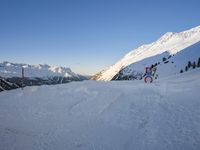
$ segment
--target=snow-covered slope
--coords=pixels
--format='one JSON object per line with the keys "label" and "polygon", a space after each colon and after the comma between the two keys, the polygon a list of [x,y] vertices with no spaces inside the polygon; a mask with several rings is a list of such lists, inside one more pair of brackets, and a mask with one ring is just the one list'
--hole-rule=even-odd
{"label": "snow-covered slope", "polygon": [[169,53],[171,55],[175,54],[180,51],[200,41],[200,26],[196,27],[186,31],[178,33],[173,33],[171,32],[167,33],[161,37],[161,38],[154,42],[150,44],[144,45],[138,48],[133,50],[129,53],[123,58],[115,64],[98,76],[97,80],[103,80],[108,81],[112,79],[118,72],[129,65],[142,60],[156,55],[161,54],[165,52]]}
{"label": "snow-covered slope", "polygon": [[[152,65],[156,66],[157,70],[156,73],[159,77],[160,78],[176,74],[179,74],[181,71],[184,72],[186,71],[185,69],[187,66],[187,71],[200,67],[200,57],[200,42],[197,43],[182,50],[174,55],[172,55],[168,52],[166,52],[147,58],[129,65],[121,70],[111,79],[114,80],[125,80],[134,79],[138,78],[141,79],[144,73],[145,66],[146,67],[151,67]],[[188,66],[188,62],[192,62],[189,68]]]}
{"label": "snow-covered slope", "polygon": [[24,90],[19,89],[0,93],[0,149],[3,150],[63,150],[199,150],[200,146],[200,91],[200,70],[196,69],[186,73],[158,80],[150,85],[140,81],[129,82],[125,81],[117,82],[98,82],[94,81],[74,82],[63,85],[32,87],[25,87]]}
{"label": "snow-covered slope", "polygon": [[0,63],[0,76],[8,78],[9,77],[21,77],[22,75],[22,67],[24,68],[25,72],[25,77],[42,77],[57,76],[70,77],[74,77],[78,78],[78,75],[73,72],[72,72],[70,68],[61,67],[57,66],[44,65],[38,64],[40,65],[34,65],[22,64],[7,62],[2,62],[4,63]]}

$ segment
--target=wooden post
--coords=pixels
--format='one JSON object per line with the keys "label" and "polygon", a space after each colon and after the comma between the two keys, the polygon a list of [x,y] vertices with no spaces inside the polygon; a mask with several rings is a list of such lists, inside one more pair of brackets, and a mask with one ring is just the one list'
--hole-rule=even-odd
{"label": "wooden post", "polygon": [[24,67],[22,67],[22,76],[21,85],[23,91],[24,83]]}
{"label": "wooden post", "polygon": [[24,67],[22,67],[22,79],[24,79]]}

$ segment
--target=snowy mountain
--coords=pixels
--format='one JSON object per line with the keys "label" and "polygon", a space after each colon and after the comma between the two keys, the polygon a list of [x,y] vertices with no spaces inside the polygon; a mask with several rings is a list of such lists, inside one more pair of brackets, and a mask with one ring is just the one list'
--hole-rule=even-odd
{"label": "snowy mountain", "polygon": [[172,55],[168,52],[165,52],[161,54],[159,54],[155,56],[144,59],[141,61],[133,63],[122,69],[111,79],[113,80],[125,80],[142,79],[144,74],[144,68],[147,67],[152,67],[152,68],[156,67],[156,76],[160,78],[170,76],[176,74],[183,73],[194,69],[200,67],[200,42],[197,43],[184,49],[177,53]]}
{"label": "snowy mountain", "polygon": [[[132,72],[136,74],[141,74],[141,72],[144,72],[144,67],[152,65],[152,63],[155,63],[159,61],[159,59],[164,57],[165,56],[170,57],[174,55],[188,47],[191,46],[200,41],[200,26],[199,26],[189,30],[178,33],[174,33],[170,32],[165,34],[159,39],[151,44],[143,45],[140,47],[131,51],[123,58],[114,65],[109,68],[99,75],[94,78],[97,80],[103,80],[108,81],[114,79],[117,74],[124,69],[128,67],[129,69],[127,70],[131,70],[130,69],[129,65],[131,65]],[[143,64],[142,68],[139,68],[139,72],[137,71],[138,67],[139,66],[133,65],[137,63]],[[150,62],[146,63],[149,62],[145,59],[149,58]],[[195,51],[198,52],[198,50]]]}
{"label": "snowy mountain", "polygon": [[[85,80],[88,78],[84,76],[73,73],[70,68],[61,67],[57,66],[44,65],[38,64],[40,65],[34,65],[22,64],[7,62],[2,62],[4,63],[0,63],[0,91],[14,89],[19,87],[37,85],[49,84],[47,85],[54,84],[58,84],[67,83],[71,81],[80,81]],[[22,78],[22,68],[24,68],[24,78]]]}
{"label": "snowy mountain", "polygon": [[73,72],[72,72],[70,68],[68,68],[52,65],[52,66],[44,64],[45,65],[38,64],[40,65],[31,65],[25,64],[13,63],[5,61],[6,62],[0,63],[0,76],[5,77],[21,77],[22,75],[22,66],[24,69],[25,73],[25,77],[43,77],[41,78],[52,76],[59,76],[75,78],[79,79],[78,75]]}

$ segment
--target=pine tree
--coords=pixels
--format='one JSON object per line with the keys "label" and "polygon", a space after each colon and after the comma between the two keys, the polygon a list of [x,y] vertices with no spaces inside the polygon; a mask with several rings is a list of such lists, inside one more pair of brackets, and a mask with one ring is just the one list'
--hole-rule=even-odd
{"label": "pine tree", "polygon": [[194,60],[193,65],[193,69],[197,68],[196,67],[196,62]]}
{"label": "pine tree", "polygon": [[188,71],[188,66],[186,66],[185,69],[185,71]]}
{"label": "pine tree", "polygon": [[183,70],[181,68],[180,73],[183,73]]}
{"label": "pine tree", "polygon": [[163,62],[167,60],[164,56],[163,58]]}
{"label": "pine tree", "polygon": [[199,57],[197,67],[200,67],[200,59]]}
{"label": "pine tree", "polygon": [[189,69],[192,65],[192,64],[189,60],[188,62],[188,67]]}
{"label": "pine tree", "polygon": [[172,57],[172,55],[170,55],[169,54],[168,59]]}

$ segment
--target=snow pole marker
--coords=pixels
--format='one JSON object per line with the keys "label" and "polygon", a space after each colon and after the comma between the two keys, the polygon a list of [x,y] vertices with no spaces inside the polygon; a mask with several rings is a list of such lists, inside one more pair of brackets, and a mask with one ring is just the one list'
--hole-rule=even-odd
{"label": "snow pole marker", "polygon": [[24,83],[24,67],[22,67],[22,76],[21,85],[23,91]]}

